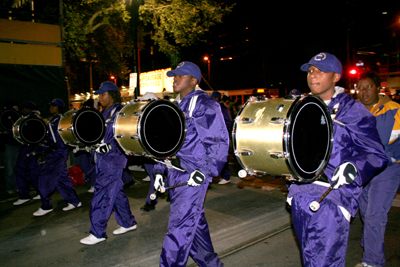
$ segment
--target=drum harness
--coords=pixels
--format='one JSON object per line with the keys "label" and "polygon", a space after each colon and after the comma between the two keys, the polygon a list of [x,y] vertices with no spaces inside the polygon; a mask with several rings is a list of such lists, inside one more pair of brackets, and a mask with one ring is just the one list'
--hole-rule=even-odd
{"label": "drum harness", "polygon": [[[171,160],[167,159],[164,159],[163,161],[155,159],[152,159],[155,161],[159,163],[161,163],[167,166],[168,169],[174,169],[178,170],[182,172],[186,172],[186,170],[180,168],[173,165],[172,164]],[[192,118],[193,112],[196,106],[197,98],[198,100],[198,95],[196,95],[192,97],[190,101],[188,111],[189,111],[189,115],[187,119],[188,120]]]}
{"label": "drum harness", "polygon": [[[112,149],[112,146],[110,142],[110,144],[104,143],[104,137],[101,142],[98,144],[94,145],[91,147],[93,151],[94,150],[102,146],[105,144],[110,146],[110,149]],[[106,127],[107,129],[108,124],[111,122],[112,118],[112,117],[114,114],[117,108],[118,107],[114,107],[114,108],[111,112],[109,116],[105,122]],[[96,164],[97,160],[97,151],[94,155],[94,161]]]}

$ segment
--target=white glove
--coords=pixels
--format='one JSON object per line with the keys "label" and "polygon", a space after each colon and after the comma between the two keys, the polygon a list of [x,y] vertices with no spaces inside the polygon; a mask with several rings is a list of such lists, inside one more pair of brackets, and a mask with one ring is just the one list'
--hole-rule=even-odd
{"label": "white glove", "polygon": [[98,146],[95,151],[98,153],[103,154],[107,153],[108,152],[112,149],[112,145],[107,143],[105,143],[98,145]]}
{"label": "white glove", "polygon": [[163,175],[160,173],[156,173],[155,176],[154,187],[156,191],[161,191],[159,192],[164,193],[165,191],[165,187],[163,179]]}
{"label": "white glove", "polygon": [[351,184],[357,176],[358,174],[356,167],[351,163],[350,162],[346,162],[336,168],[335,172],[332,178],[333,183],[334,182],[332,187],[333,189],[337,189],[341,187],[342,185],[347,184]]}
{"label": "white glove", "polygon": [[197,170],[193,172],[192,172],[189,179],[187,183],[190,186],[199,186],[204,182],[205,176],[203,173]]}

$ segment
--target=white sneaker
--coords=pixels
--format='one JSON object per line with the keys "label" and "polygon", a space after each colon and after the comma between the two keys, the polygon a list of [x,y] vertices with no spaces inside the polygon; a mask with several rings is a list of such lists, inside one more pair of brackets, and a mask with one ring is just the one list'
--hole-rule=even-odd
{"label": "white sneaker", "polygon": [[92,185],[91,188],[86,192],[93,193],[94,193],[94,188]]}
{"label": "white sneaker", "polygon": [[221,179],[221,180],[218,184],[222,185],[230,183],[230,180]]}
{"label": "white sneaker", "polygon": [[106,238],[98,238],[96,237],[92,234],[91,234],[85,238],[81,239],[80,242],[81,243],[87,245],[93,245],[106,240]]}
{"label": "white sneaker", "polygon": [[48,213],[52,212],[53,210],[54,209],[44,210],[40,207],[37,211],[33,213],[33,216],[42,216],[47,214]]}
{"label": "white sneaker", "polygon": [[41,198],[41,196],[39,195],[36,196],[31,199],[36,200],[40,200]]}
{"label": "white sneaker", "polygon": [[31,200],[29,199],[18,199],[17,201],[12,204],[17,206],[20,205],[21,205]]}
{"label": "white sneaker", "polygon": [[81,207],[82,204],[81,203],[80,201],[77,206],[72,205],[74,204],[68,203],[68,206],[62,209],[64,211],[68,211],[76,208]]}
{"label": "white sneaker", "polygon": [[150,181],[150,177],[148,176],[144,178],[143,181]]}
{"label": "white sneaker", "polygon": [[130,231],[135,230],[137,229],[137,225],[134,225],[134,226],[127,228],[122,227],[122,226],[115,230],[113,232],[114,235],[118,235],[123,234]]}

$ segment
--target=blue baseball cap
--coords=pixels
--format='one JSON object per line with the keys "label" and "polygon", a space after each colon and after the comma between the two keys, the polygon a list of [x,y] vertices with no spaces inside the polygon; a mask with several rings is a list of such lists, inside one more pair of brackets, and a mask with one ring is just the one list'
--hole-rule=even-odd
{"label": "blue baseball cap", "polygon": [[213,97],[221,99],[221,93],[220,93],[217,91],[213,91],[213,94],[212,92],[211,97],[212,97],[215,98]]}
{"label": "blue baseball cap", "polygon": [[311,58],[309,62],[302,65],[300,69],[307,72],[310,66],[312,65],[316,67],[322,71],[327,73],[332,72],[338,73],[338,74],[342,75],[342,65],[340,61],[333,55],[328,53],[323,52],[318,54]]}
{"label": "blue baseball cap", "polygon": [[66,107],[65,106],[64,102],[60,99],[56,98],[54,99],[47,105],[52,106],[58,106],[62,108]]}
{"label": "blue baseball cap", "polygon": [[103,94],[108,91],[119,91],[119,90],[115,83],[114,83],[110,81],[106,81],[102,83],[101,84],[99,90],[98,90],[94,93],[95,95],[102,94]]}
{"label": "blue baseball cap", "polygon": [[23,104],[22,108],[28,108],[26,109],[36,110],[37,108],[35,103],[31,101],[27,101]]}
{"label": "blue baseball cap", "polygon": [[300,90],[298,89],[292,89],[289,93],[289,95],[298,96],[302,95],[301,94]]}
{"label": "blue baseball cap", "polygon": [[190,75],[197,79],[199,84],[201,80],[201,71],[199,67],[195,64],[191,62],[187,61],[183,61],[185,62],[182,62],[177,66],[175,70],[169,71],[168,70],[167,75],[168,77],[172,77],[175,75],[179,75],[181,76],[186,75]]}

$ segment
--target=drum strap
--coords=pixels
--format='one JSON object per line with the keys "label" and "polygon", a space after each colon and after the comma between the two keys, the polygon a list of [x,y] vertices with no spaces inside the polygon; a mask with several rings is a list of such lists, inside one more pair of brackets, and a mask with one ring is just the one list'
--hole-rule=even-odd
{"label": "drum strap", "polygon": [[49,128],[49,130],[52,136],[54,143],[57,143],[54,133],[52,127],[52,122],[50,121],[48,122]]}
{"label": "drum strap", "polygon": [[195,108],[198,96],[197,94],[196,96],[192,97],[189,104],[189,115],[188,119],[192,117],[193,112]]}

